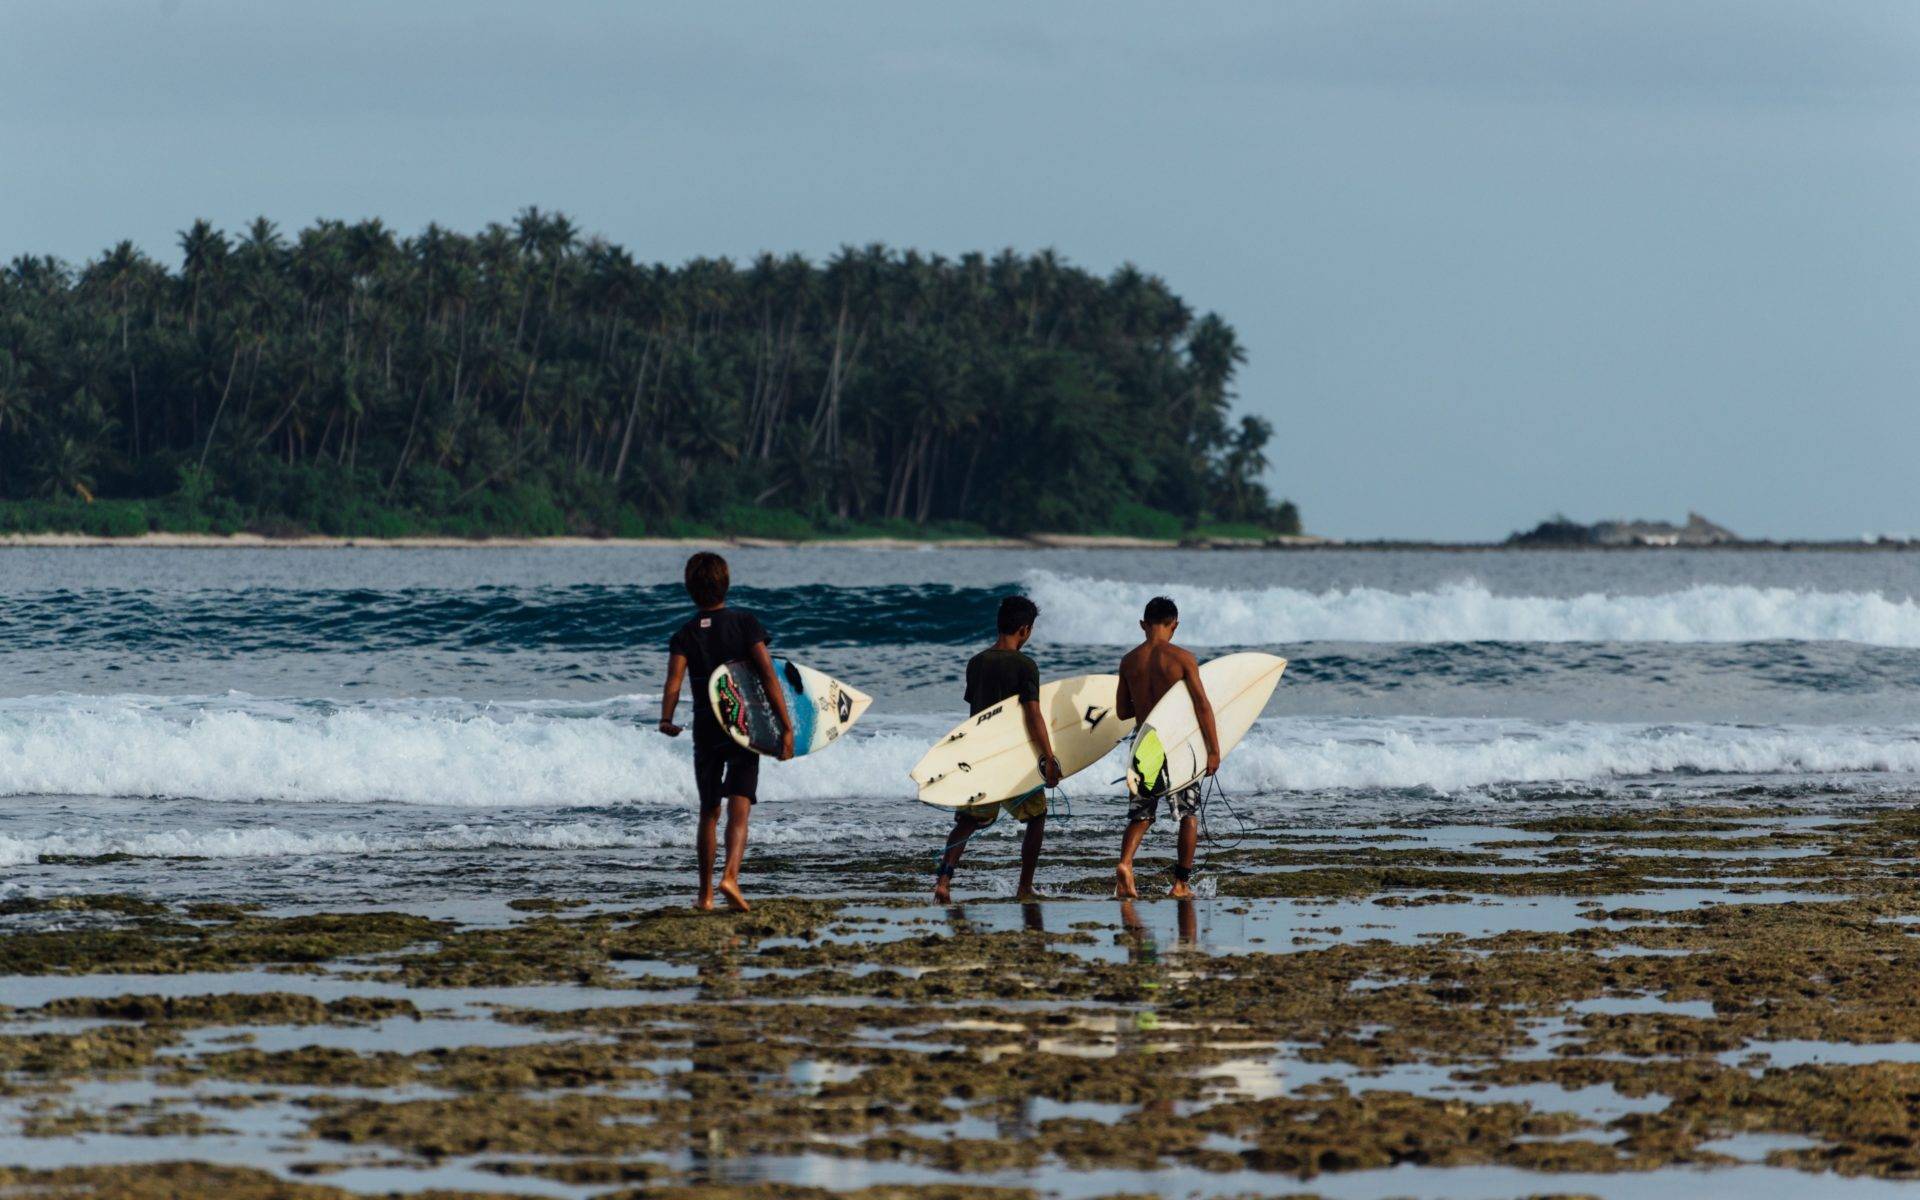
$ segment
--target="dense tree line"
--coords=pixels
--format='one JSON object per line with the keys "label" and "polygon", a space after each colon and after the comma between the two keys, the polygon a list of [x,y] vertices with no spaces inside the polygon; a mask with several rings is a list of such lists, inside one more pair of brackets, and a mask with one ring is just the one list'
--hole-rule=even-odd
{"label": "dense tree line", "polygon": [[51,257],[17,257],[0,274],[0,495],[89,505],[97,498],[153,498],[169,520],[382,533],[424,528],[632,533],[712,525],[971,522],[1006,531],[1128,528],[1164,533],[1201,521],[1298,524],[1290,505],[1274,507],[1262,485],[1269,423],[1229,411],[1241,344],[1218,315],[1197,316],[1158,279],[1128,265],[1101,279],[1048,252],[947,258],[874,246],[844,249],[822,265],[797,256],[648,265],[604,240],[583,237],[566,217],[532,208],[470,236],[433,226],[404,239],[378,221],[320,222],[289,237],[263,218],[233,237],[200,220],[180,235],[181,267],[172,271],[124,241],[78,269]]}

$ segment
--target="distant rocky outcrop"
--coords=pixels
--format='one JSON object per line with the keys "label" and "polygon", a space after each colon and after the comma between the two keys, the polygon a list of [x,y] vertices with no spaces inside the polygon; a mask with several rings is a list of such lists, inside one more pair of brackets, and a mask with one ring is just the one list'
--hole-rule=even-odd
{"label": "distant rocky outcrop", "polygon": [[1589,546],[1612,547],[1652,546],[1706,546],[1732,544],[1742,540],[1737,534],[1695,512],[1689,512],[1686,522],[1681,525],[1663,521],[1627,520],[1607,520],[1585,525],[1561,514],[1542,522],[1533,529],[1511,534],[1506,544],[1518,546]]}

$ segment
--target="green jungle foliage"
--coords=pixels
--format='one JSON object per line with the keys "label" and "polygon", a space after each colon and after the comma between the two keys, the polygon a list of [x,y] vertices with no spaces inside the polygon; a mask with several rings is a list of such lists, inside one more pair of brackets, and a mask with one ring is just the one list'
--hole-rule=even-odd
{"label": "green jungle foliage", "polygon": [[289,239],[263,218],[234,238],[200,220],[179,236],[184,265],[173,272],[124,241],[78,269],[52,258],[20,256],[0,272],[0,499],[0,529],[305,531],[374,536],[408,533],[852,535],[867,529],[1121,532],[1171,536],[1205,522],[1297,530],[1292,505],[1274,506],[1262,484],[1270,424],[1230,412],[1232,378],[1245,355],[1230,326],[1215,314],[1197,317],[1158,279],[1126,265],[1103,280],[1046,252],[946,258],[876,246],[844,249],[821,266],[797,256],[647,265],[600,239],[582,239],[567,217],[532,209],[470,237],[435,226],[401,239],[379,221],[320,221]]}

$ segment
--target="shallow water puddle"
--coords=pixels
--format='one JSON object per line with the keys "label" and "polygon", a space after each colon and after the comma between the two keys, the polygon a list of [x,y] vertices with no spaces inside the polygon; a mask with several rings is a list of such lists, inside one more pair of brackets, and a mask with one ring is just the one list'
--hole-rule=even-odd
{"label": "shallow water puddle", "polygon": [[569,1041],[608,1043],[612,1038],[576,1031],[553,1031],[526,1024],[509,1024],[478,1017],[427,1017],[418,1018],[398,1017],[363,1025],[318,1025],[212,1026],[187,1031],[180,1045],[162,1050],[161,1057],[188,1057],[229,1048],[241,1038],[250,1047],[267,1054],[313,1047],[368,1053],[386,1052],[408,1054],[467,1046],[499,1048]]}
{"label": "shallow water puddle", "polygon": [[804,1094],[818,1093],[823,1087],[833,1084],[848,1082],[858,1078],[867,1068],[863,1066],[853,1065],[818,1059],[802,1059],[788,1068],[786,1078],[795,1088]]}
{"label": "shallow water puddle", "polygon": [[989,1171],[959,1174],[899,1163],[876,1163],[814,1155],[762,1159],[710,1175],[712,1182],[775,1182],[842,1190],[889,1185],[944,1184],[1035,1189],[1059,1200],[1084,1200],[1124,1193],[1196,1198],[1246,1196],[1251,1185],[1259,1194],[1317,1196],[1330,1200],[1396,1200],[1411,1196],[1464,1200],[1511,1200],[1526,1196],[1590,1196],[1600,1200],[1806,1200],[1813,1196],[1852,1200],[1890,1200],[1911,1195],[1911,1185],[1887,1180],[1817,1176],[1756,1166],[1725,1167],[1708,1170],[1674,1168],[1624,1174],[1548,1173],[1489,1167],[1433,1168],[1412,1166],[1319,1175],[1306,1179],[1241,1172],[1219,1173],[1184,1167],[1149,1170],[1044,1166],[1031,1170]]}
{"label": "shallow water puddle", "polygon": [[1789,1151],[1815,1148],[1822,1144],[1818,1140],[1798,1135],[1763,1133],[1742,1133],[1701,1143],[1699,1149],[1705,1152],[1722,1154],[1749,1163],[1763,1162],[1768,1155],[1776,1151]]}
{"label": "shallow water puddle", "polygon": [[1764,1067],[1781,1068],[1808,1065],[1855,1065],[1875,1063],[1920,1063],[1920,1043],[1848,1043],[1811,1040],[1779,1040],[1766,1042],[1754,1042],[1718,1055],[1718,1060],[1727,1066],[1748,1067],[1758,1058]]}
{"label": "shallow water puddle", "polygon": [[1593,952],[1600,959],[1621,958],[1682,958],[1691,955],[1694,951],[1677,948],[1652,948],[1636,946],[1616,946],[1599,949]]}
{"label": "shallow water puddle", "polygon": [[[1670,1103],[1665,1096],[1630,1097],[1603,1083],[1568,1089],[1552,1083],[1503,1085],[1458,1080],[1453,1075],[1472,1068],[1466,1065],[1398,1064],[1382,1068],[1359,1068],[1350,1064],[1304,1059],[1299,1052],[1308,1047],[1288,1046],[1278,1054],[1231,1059],[1214,1065],[1201,1073],[1202,1078],[1221,1080],[1227,1093],[1259,1100],[1299,1094],[1304,1089],[1323,1084],[1338,1084],[1351,1093],[1396,1092],[1425,1097],[1468,1100],[1477,1104],[1507,1102],[1527,1104],[1542,1112],[1567,1112],[1600,1126],[1629,1113],[1660,1112]],[[1202,1102],[1188,1107],[1194,1112],[1211,1102]],[[1582,1131],[1579,1136],[1592,1137],[1595,1131]]]}
{"label": "shallow water puddle", "polygon": [[[327,1185],[353,1191],[382,1195],[431,1190],[458,1192],[501,1193],[579,1200],[607,1190],[606,1184],[576,1185],[529,1175],[504,1176],[481,1168],[480,1163],[506,1160],[509,1156],[488,1155],[431,1164],[351,1165],[329,1171],[322,1177]],[[299,1178],[283,1170],[282,1174],[290,1178]]]}
{"label": "shallow water puddle", "polygon": [[33,1008],[61,998],[153,995],[171,998],[283,992],[307,996],[325,1002],[359,996],[414,1001],[423,1007],[443,1007],[460,1014],[484,1014],[496,1007],[560,1011],[584,1007],[676,1002],[696,997],[691,988],[682,993],[596,988],[562,984],[484,988],[416,988],[401,984],[320,974],[241,971],[163,975],[107,974],[59,976],[0,976],[0,996],[19,1008]]}
{"label": "shallow water puddle", "polygon": [[1652,1013],[1710,1019],[1716,1015],[1715,1005],[1709,1001],[1669,1001],[1656,996],[1641,995],[1628,997],[1602,997],[1573,1001],[1566,1006],[1575,1013],[1613,1015]]}

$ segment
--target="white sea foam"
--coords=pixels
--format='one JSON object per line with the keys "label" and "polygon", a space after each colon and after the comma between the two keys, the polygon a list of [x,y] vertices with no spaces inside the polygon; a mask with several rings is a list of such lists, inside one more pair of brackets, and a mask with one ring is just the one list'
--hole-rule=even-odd
{"label": "white sea foam", "polygon": [[1026,575],[1027,588],[1043,609],[1045,637],[1065,643],[1106,644],[1127,641],[1147,600],[1158,593],[1173,596],[1181,606],[1181,641],[1196,645],[1262,645],[1319,641],[1431,643],[1481,641],[1544,642],[1594,641],[1651,642],[1841,641],[1920,648],[1920,603],[1873,592],[1829,592],[1707,584],[1656,595],[1585,594],[1567,597],[1495,595],[1479,582],[1459,582],[1428,591],[1397,592],[1368,588],[1314,592],[1293,588],[1218,589],[1177,582],[1150,584],[1071,577],[1036,570]]}
{"label": "white sea foam", "polygon": [[1659,726],[1476,720],[1328,720],[1264,722],[1230,758],[1221,771],[1223,785],[1242,792],[1429,789],[1447,794],[1502,784],[1592,783],[1682,775],[1797,776],[1920,774],[1920,728],[1858,729],[1806,726],[1769,729],[1715,725]]}
{"label": "white sea foam", "polygon": [[[32,863],[44,855],[89,857],[119,853],[141,858],[202,858],[223,859],[333,857],[499,849],[568,851],[685,848],[694,845],[695,828],[691,812],[674,817],[659,816],[629,823],[571,822],[547,825],[528,823],[489,825],[460,824],[411,832],[306,832],[274,826],[227,827],[139,832],[106,829],[19,836],[0,833],[0,867]],[[857,831],[844,822],[812,815],[759,821],[752,835],[757,846],[803,846],[871,839],[924,839],[925,831],[904,823],[888,826],[865,822]]]}
{"label": "white sea foam", "polygon": [[[470,704],[463,713],[445,701],[425,702],[416,711],[390,701],[376,708],[334,708],[313,712],[272,701],[205,706],[134,698],[49,697],[0,703],[0,795],[187,797],[221,800],[388,802],[450,806],[588,806],[690,803],[694,797],[688,738],[665,739],[648,724],[608,717],[553,717],[520,709],[504,715]],[[771,798],[831,798],[893,794],[925,747],[918,738],[882,733],[767,771],[761,795]]]}
{"label": "white sea foam", "polygon": [[[0,796],[159,797],[300,804],[390,804],[452,808],[609,808],[632,813],[669,806],[658,829],[620,820],[516,828],[455,826],[440,833],[454,849],[511,834],[514,845],[567,847],[680,844],[693,798],[687,738],[670,740],[631,718],[516,713],[503,717],[442,700],[413,709],[398,701],[362,710],[226,698],[217,705],[131,698],[48,697],[0,702]],[[1405,718],[1277,718],[1261,722],[1222,768],[1222,783],[1237,794],[1423,788],[1448,793],[1506,783],[1592,782],[1685,774],[1829,776],[1920,773],[1920,727],[1653,725]],[[855,735],[817,755],[762,770],[763,819],[818,819],[768,836],[831,841],[845,832],[836,822],[857,817],[858,837],[883,838],[926,821],[905,773],[937,733],[926,719],[870,718]],[[1067,782],[1068,797],[1113,796],[1119,753]],[[378,836],[358,832],[308,836],[315,852],[379,852]],[[271,852],[272,830],[246,829],[229,833],[231,853]],[[64,854],[143,853],[140,849],[76,841]],[[219,856],[222,845],[201,830],[196,853]],[[157,849],[167,834],[141,832]],[[906,803],[897,813],[875,805]],[[783,813],[777,802],[802,802]]]}

